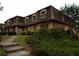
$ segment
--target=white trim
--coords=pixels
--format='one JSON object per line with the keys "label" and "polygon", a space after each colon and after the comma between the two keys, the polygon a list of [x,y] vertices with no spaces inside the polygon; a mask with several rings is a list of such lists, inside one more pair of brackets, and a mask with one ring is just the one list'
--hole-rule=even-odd
{"label": "white trim", "polygon": [[30,19],[26,16],[24,21],[26,25],[28,19]]}
{"label": "white trim", "polygon": [[45,12],[45,15],[46,15],[47,11],[46,9],[42,9],[44,10],[40,11],[41,19],[46,18],[46,16],[44,16],[42,16],[42,12]]}
{"label": "white trim", "polygon": [[51,12],[52,20],[54,17],[53,12],[53,8],[51,6]]}
{"label": "white trim", "polygon": [[[37,18],[37,14],[33,14],[32,16],[32,20],[36,20]],[[36,19],[33,18],[34,16],[35,18]]]}
{"label": "white trim", "polygon": [[27,17],[26,15],[25,20],[29,18]]}

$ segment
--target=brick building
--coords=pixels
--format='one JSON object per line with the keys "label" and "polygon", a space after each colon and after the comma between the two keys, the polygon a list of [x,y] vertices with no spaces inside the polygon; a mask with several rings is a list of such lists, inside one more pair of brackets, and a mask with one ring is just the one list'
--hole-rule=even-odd
{"label": "brick building", "polygon": [[48,7],[41,9],[34,13],[30,15],[24,17],[18,16],[16,16],[7,20],[8,21],[5,21],[4,27],[4,31],[7,32],[16,32],[16,34],[21,34],[19,33],[31,31],[32,32],[37,31],[41,29],[46,29],[46,28],[50,29],[57,28],[63,28],[64,30],[68,30],[73,28],[72,19],[63,13],[52,6],[48,6]]}
{"label": "brick building", "polygon": [[0,24],[0,31],[1,33],[3,29],[1,28],[3,28],[3,24],[1,22]]}

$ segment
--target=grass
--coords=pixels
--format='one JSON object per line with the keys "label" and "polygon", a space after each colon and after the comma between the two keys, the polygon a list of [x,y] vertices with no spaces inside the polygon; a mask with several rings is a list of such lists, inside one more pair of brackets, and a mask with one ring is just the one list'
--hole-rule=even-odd
{"label": "grass", "polygon": [[[29,36],[23,35],[15,35],[17,36],[14,41],[15,42],[25,42],[25,38]],[[3,43],[5,41],[12,36],[7,35],[3,35],[2,38]]]}
{"label": "grass", "polygon": [[24,47],[26,51],[29,51],[30,53],[31,49],[28,45],[27,46],[25,39],[26,41],[26,37],[27,38],[31,35],[17,35],[17,36],[14,41],[15,42],[21,43],[19,44]]}
{"label": "grass", "polygon": [[17,36],[14,41],[15,42],[17,42],[24,43],[26,38],[30,36],[24,35],[17,35]]}
{"label": "grass", "polygon": [[6,41],[9,37],[10,39],[10,36],[8,35],[3,35],[2,38],[2,42]]}

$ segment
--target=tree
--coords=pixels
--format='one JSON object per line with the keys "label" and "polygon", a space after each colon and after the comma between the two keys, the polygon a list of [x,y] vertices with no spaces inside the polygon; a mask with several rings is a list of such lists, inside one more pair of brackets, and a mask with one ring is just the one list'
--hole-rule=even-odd
{"label": "tree", "polygon": [[3,11],[3,5],[2,7],[0,2],[0,11]]}
{"label": "tree", "polygon": [[67,15],[73,19],[74,26],[77,28],[79,28],[79,6],[75,4],[69,5],[70,4],[66,5],[65,6],[60,8],[62,12],[63,12]]}
{"label": "tree", "polygon": [[[2,39],[1,31],[2,33],[2,24],[0,24],[0,43]],[[1,6],[1,2],[0,4],[0,11],[3,11],[3,7]]]}

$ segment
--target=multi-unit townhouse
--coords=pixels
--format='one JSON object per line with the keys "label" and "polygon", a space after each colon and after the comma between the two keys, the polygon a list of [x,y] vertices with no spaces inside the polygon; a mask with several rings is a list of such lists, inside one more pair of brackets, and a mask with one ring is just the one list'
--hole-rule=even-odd
{"label": "multi-unit townhouse", "polygon": [[4,28],[4,32],[16,32],[16,34],[19,34],[21,30],[22,27],[23,29],[25,25],[24,21],[24,17],[18,16],[14,16],[16,17],[13,17],[9,19],[6,21],[5,20]]}
{"label": "multi-unit townhouse", "polygon": [[2,32],[3,28],[3,24],[1,22],[0,24],[0,34]]}
{"label": "multi-unit townhouse", "polygon": [[16,34],[21,34],[19,33],[31,31],[32,32],[37,31],[41,29],[45,29],[49,28],[47,29],[59,28],[63,28],[64,30],[68,30],[73,28],[73,26],[72,19],[62,12],[58,10],[52,6],[48,6],[48,7],[41,9],[34,13],[30,15],[24,17],[18,16],[16,16],[7,20],[8,21],[5,21],[4,27],[4,31],[7,32],[16,32]]}
{"label": "multi-unit townhouse", "polygon": [[0,43],[2,40],[2,35],[3,29],[3,25],[4,24],[0,23]]}
{"label": "multi-unit townhouse", "polygon": [[0,33],[1,31],[2,25],[0,23]]}
{"label": "multi-unit townhouse", "polygon": [[4,25],[0,23],[0,43],[2,39],[2,26]]}

